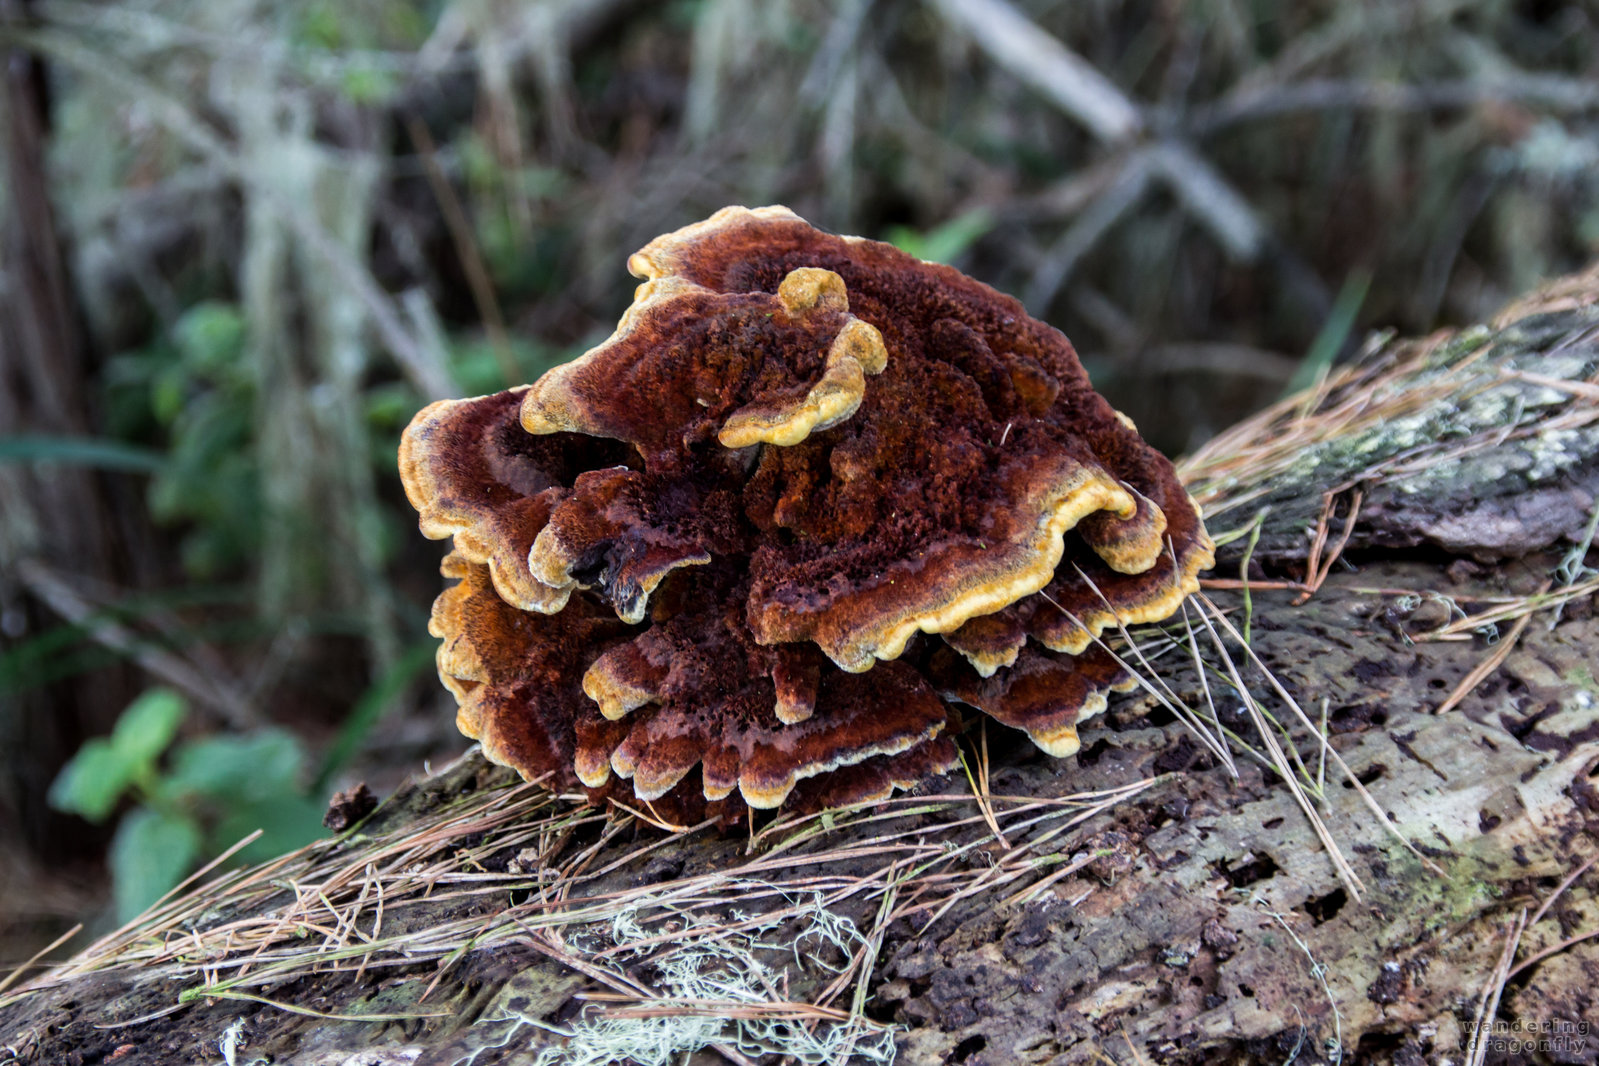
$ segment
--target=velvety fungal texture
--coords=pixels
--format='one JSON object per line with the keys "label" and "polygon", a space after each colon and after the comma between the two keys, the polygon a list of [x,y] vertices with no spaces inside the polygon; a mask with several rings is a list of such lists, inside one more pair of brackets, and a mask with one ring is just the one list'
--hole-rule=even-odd
{"label": "velvety fungal texture", "polygon": [[455,538],[444,572],[459,581],[433,607],[441,677],[460,702],[459,725],[493,758],[532,778],[651,808],[674,822],[785,805],[808,809],[883,797],[955,765],[949,726],[966,706],[1022,731],[1053,756],[1077,751],[1077,726],[1132,678],[1098,638],[1106,628],[1169,617],[1212,561],[1212,543],[1170,464],[1092,389],[1068,340],[1008,298],[948,267],[921,262],[883,243],[823,234],[784,208],[734,209],[655,240],[628,261],[643,282],[612,338],[531,385],[482,398],[434,403],[415,418],[400,449],[401,472],[426,536]]}

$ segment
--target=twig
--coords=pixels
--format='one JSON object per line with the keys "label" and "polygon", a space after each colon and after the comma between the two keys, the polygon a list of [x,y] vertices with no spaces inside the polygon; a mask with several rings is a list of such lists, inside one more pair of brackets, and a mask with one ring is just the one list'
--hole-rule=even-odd
{"label": "twig", "polygon": [[1491,1026],[1509,973],[1509,968],[1526,925],[1527,915],[1524,907],[1511,924],[1498,960],[1490,974],[1479,997],[1473,1020],[1467,1058],[1468,1066],[1482,1066],[1490,1042],[1485,1039],[1486,1027]]}
{"label": "twig", "polygon": [[1572,884],[1599,861],[1599,853],[1588,859],[1559,883],[1529,920],[1528,925],[1535,925],[1553,904],[1567,889]]}
{"label": "twig", "polygon": [[1145,124],[1140,109],[1098,70],[1003,0],[930,0],[942,16],[959,27],[1015,77],[1035,88],[1103,141],[1116,142],[1130,139],[1142,132]]}
{"label": "twig", "polygon": [[1555,608],[1599,591],[1599,576],[1579,584],[1566,586],[1556,591],[1506,598],[1481,597],[1478,601],[1499,604],[1491,609],[1454,619],[1446,624],[1411,636],[1415,643],[1469,639],[1469,634],[1547,608]]}
{"label": "twig", "polygon": [[[1565,939],[1538,952],[1514,966],[1506,975],[1507,981],[1529,967],[1576,944],[1599,936],[1599,929],[1594,929]],[[1575,881],[1599,861],[1599,853],[1585,861],[1559,883],[1526,923],[1527,927],[1534,926]]]}
{"label": "twig", "polygon": [[1306,576],[1301,595],[1294,602],[1295,607],[1304,604],[1317,592],[1330,574],[1331,569],[1346,546],[1352,535],[1363,497],[1363,491],[1355,489],[1341,534],[1325,561],[1320,558],[1326,544],[1329,530],[1329,521],[1337,496],[1342,492],[1341,488],[1331,490],[1324,494],[1322,507],[1306,566]]}
{"label": "twig", "polygon": [[1257,258],[1266,244],[1268,231],[1249,202],[1229,184],[1219,171],[1190,144],[1172,139],[1155,146],[1153,159],[1156,169],[1191,215],[1207,228],[1228,255],[1235,261],[1250,262]]}
{"label": "twig", "polygon": [[1514,967],[1506,975],[1507,981],[1525,969],[1551,956],[1559,953],[1574,945],[1599,936],[1599,928],[1588,931],[1565,939],[1531,956]]}
{"label": "twig", "polygon": [[1200,588],[1232,591],[1241,590],[1302,591],[1305,587],[1302,581],[1267,580],[1253,580],[1218,578],[1200,578]]}
{"label": "twig", "polygon": [[422,160],[426,177],[438,202],[503,378],[510,386],[519,383],[523,373],[514,356],[492,281],[473,234],[471,223],[454,189],[439,163],[434,142],[426,124],[414,115],[408,115],[405,120],[406,129]]}
{"label": "twig", "polygon": [[[1010,74],[1035,89],[1106,144],[1118,145],[1145,135],[1149,126],[1142,109],[1099,71],[1004,0],[928,0],[947,21],[961,29]],[[1252,207],[1190,144],[1169,138],[1151,145],[1141,157],[1169,186],[1188,212],[1208,229],[1231,258],[1252,261],[1266,245],[1267,230]]]}
{"label": "twig", "polygon": [[218,711],[231,728],[246,729],[258,723],[259,716],[249,700],[233,686],[188,663],[178,656],[155,646],[128,628],[108,618],[103,611],[87,601],[55,570],[35,560],[23,559],[16,564],[16,572],[25,587],[66,621],[80,627],[95,641],[126,656],[152,675],[184,691],[201,703]]}
{"label": "twig", "polygon": [[[1074,564],[1074,569],[1079,577],[1095,594],[1115,624],[1120,634],[1143,670],[1139,670],[1107,645],[1099,635],[1093,635],[1093,643],[1108,654],[1131,675],[1136,684],[1151,695],[1174,716],[1227,767],[1232,776],[1237,777],[1237,769],[1223,739],[1210,734],[1201,721],[1173,691],[1159,672],[1154,670],[1137,641],[1133,639],[1108,599],[1088,574]],[[1041,590],[1040,595],[1085,632],[1093,632],[1083,621]],[[1168,554],[1175,560],[1174,548],[1168,537],[1166,544]],[[1157,690],[1148,678],[1152,678],[1161,687]]]}
{"label": "twig", "polygon": [[1487,77],[1414,84],[1361,80],[1315,79],[1290,84],[1252,85],[1225,95],[1218,103],[1197,108],[1188,118],[1187,127],[1195,137],[1206,137],[1243,122],[1312,111],[1364,109],[1397,112],[1460,110],[1484,104],[1501,105],[1514,101],[1553,111],[1579,113],[1599,109],[1599,88],[1590,80],[1543,74],[1497,74]]}
{"label": "twig", "polygon": [[[1496,670],[1506,659],[1529,624],[1533,614],[1529,611],[1518,619],[1506,637],[1499,641],[1494,651],[1468,673],[1444,701],[1431,712],[1435,715],[1441,715],[1453,709],[1479,684]],[[1540,591],[1540,595],[1548,590],[1551,583],[1546,582]]]}
{"label": "twig", "polygon": [[1027,886],[1001,902],[1000,907],[1007,908],[1024,903],[1039,894],[1051,888],[1060,881],[1091,864],[1099,856],[1091,851],[1079,856],[1046,877]]}
{"label": "twig", "polygon": [[1499,372],[1501,377],[1533,384],[1589,399],[1599,399],[1599,385],[1585,382],[1553,377],[1508,367],[1501,367]]}
{"label": "twig", "polygon": [[101,51],[88,49],[68,35],[49,31],[25,31],[14,34],[19,43],[48,55],[86,77],[100,79],[148,106],[148,114],[253,194],[262,197],[301,239],[328,263],[329,267],[363,304],[377,332],[396,361],[426,399],[446,398],[456,390],[438,353],[430,353],[406,330],[391,297],[381,288],[366,266],[349,253],[298,203],[287,197],[242,161],[232,146],[179,100]]}
{"label": "twig", "polygon": [[1150,185],[1153,170],[1149,150],[1141,150],[1130,155],[1113,181],[1082,210],[1041,259],[1023,296],[1024,304],[1036,314],[1043,314],[1059,290],[1068,280],[1078,264],[1110,229],[1142,200]]}
{"label": "twig", "polygon": [[3,992],[17,982],[23,974],[41,959],[77,935],[84,927],[81,922],[75,925],[13,969],[0,983],[0,992]]}

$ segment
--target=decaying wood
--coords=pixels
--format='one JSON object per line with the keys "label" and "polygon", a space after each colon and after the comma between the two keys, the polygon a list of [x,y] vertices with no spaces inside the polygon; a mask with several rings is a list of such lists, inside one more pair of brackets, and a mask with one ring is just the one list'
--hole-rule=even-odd
{"label": "decaying wood", "polygon": [[[1599,580],[1584,560],[1599,488],[1599,275],[1571,280],[1478,330],[1382,346],[1317,389],[1225,436],[1186,467],[1222,548],[1209,593],[1215,615],[1192,603],[1186,624],[1136,636],[1151,688],[1114,704],[1073,759],[1055,761],[993,728],[967,736],[968,770],[881,806],[722,832],[706,825],[674,837],[631,815],[596,813],[517,781],[474,755],[403,790],[352,831],[260,870],[223,875],[0,998],[0,1038],[20,1062],[207,1061],[339,1064],[656,1061],[866,1061],[916,1063],[1599,1061],[1599,813]],[[1220,756],[1170,711],[1174,696],[1227,741]],[[1271,766],[1261,721],[1309,798],[1301,803]]]}

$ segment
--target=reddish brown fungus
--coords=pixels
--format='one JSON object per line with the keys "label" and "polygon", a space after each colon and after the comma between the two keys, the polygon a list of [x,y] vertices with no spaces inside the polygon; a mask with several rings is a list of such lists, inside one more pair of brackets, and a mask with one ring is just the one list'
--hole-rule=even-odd
{"label": "reddish brown fungus", "polygon": [[441,675],[461,703],[460,726],[494,758],[532,776],[652,805],[676,820],[784,804],[813,808],[884,796],[954,765],[946,700],[978,708],[1060,756],[1077,750],[1076,727],[1131,677],[1096,637],[1109,626],[1161,620],[1175,611],[1213,555],[1201,519],[1171,467],[1091,387],[1067,339],[1004,296],[948,267],[921,262],[885,244],[821,233],[783,208],[733,209],[656,240],[628,261],[644,282],[611,339],[524,389],[430,406],[413,421],[401,450],[402,474],[427,536],[456,538],[445,572],[461,580],[434,605]]}

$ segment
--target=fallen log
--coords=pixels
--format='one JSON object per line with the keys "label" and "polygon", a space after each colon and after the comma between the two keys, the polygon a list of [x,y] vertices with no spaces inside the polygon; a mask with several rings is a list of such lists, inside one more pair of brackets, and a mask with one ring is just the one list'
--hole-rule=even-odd
{"label": "fallen log", "polygon": [[1599,871],[1599,627],[1593,545],[1599,502],[1599,270],[1559,282],[1481,327],[1403,342],[1381,339],[1314,388],[1224,434],[1181,468],[1219,546],[1205,593],[1169,624],[1124,634],[1111,645],[1141,673],[1141,687],[1085,728],[1078,756],[1052,760],[1018,735],[976,725],[962,738],[963,769],[892,800],[804,817],[784,815],[729,834],[712,826],[660,827],[648,810],[599,812],[489,765],[476,753],[401,790],[349,831],[260,867],[210,874],[66,962],[21,977],[0,999],[0,1041],[12,1061],[363,1064],[766,1062],[1065,1063],[1599,1062]]}

